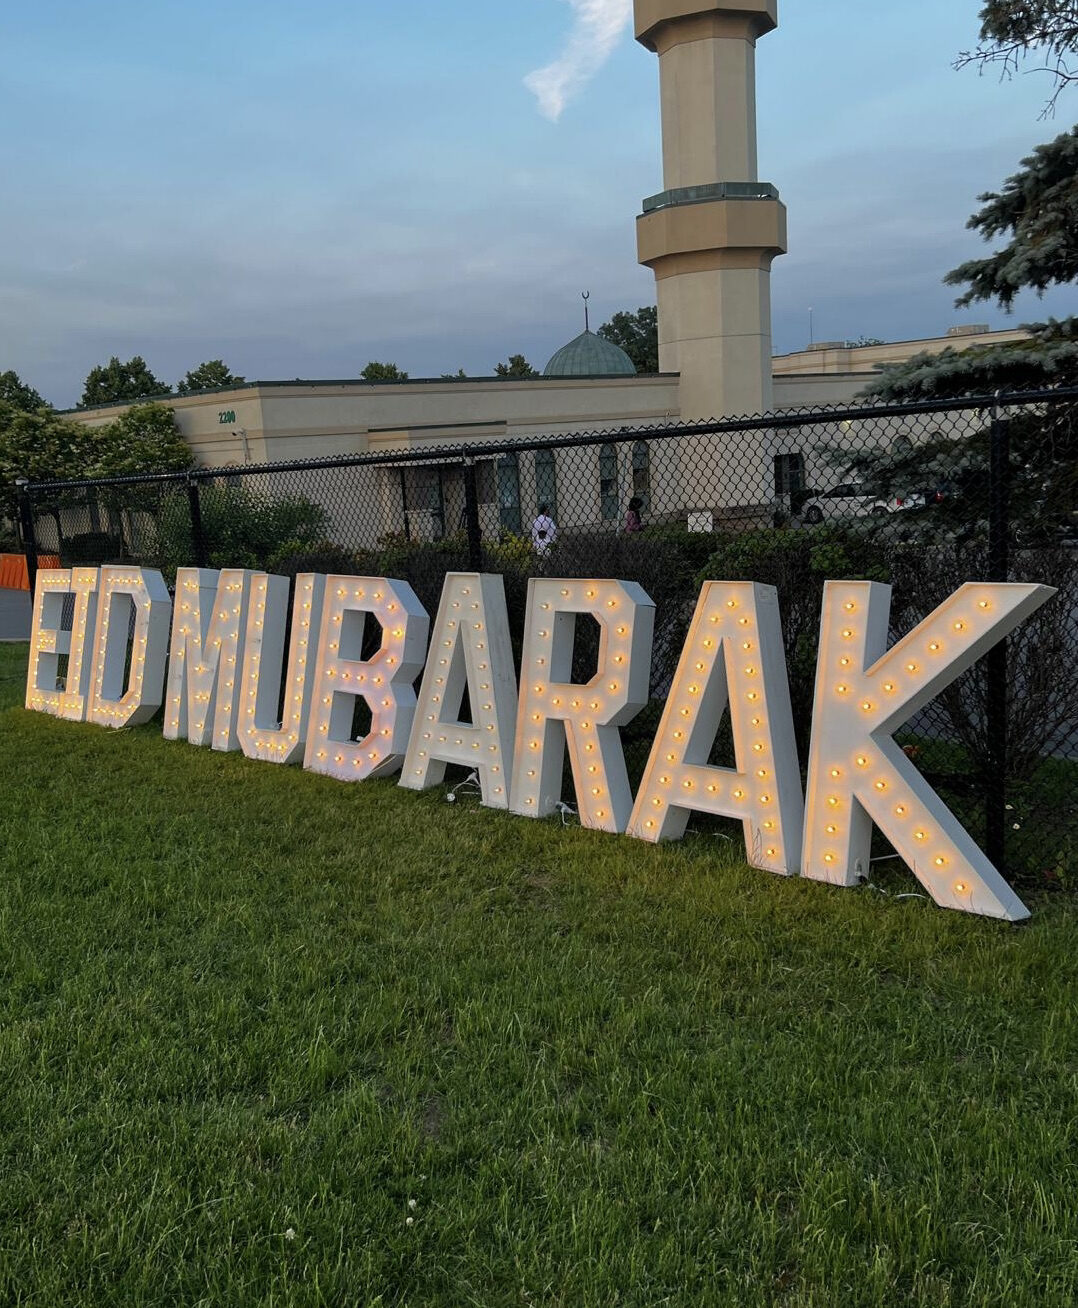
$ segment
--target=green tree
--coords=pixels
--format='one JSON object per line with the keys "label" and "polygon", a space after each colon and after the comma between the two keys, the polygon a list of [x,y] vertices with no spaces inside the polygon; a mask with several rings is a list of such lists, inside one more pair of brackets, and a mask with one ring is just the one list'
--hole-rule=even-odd
{"label": "green tree", "polygon": [[44,409],[31,412],[19,409],[6,402],[0,402],[0,515],[14,519],[16,512],[15,480],[23,476],[32,481],[73,478],[89,475],[93,460],[93,429]]}
{"label": "green tree", "polygon": [[189,371],[177,385],[176,390],[178,394],[184,395],[200,391],[219,389],[244,384],[245,378],[232,373],[226,364],[220,358],[203,362],[194,369]]}
{"label": "green tree", "polygon": [[404,381],[408,380],[409,374],[401,369],[394,363],[385,363],[371,360],[367,363],[360,374],[362,379],[369,382],[381,382]]}
{"label": "green tree", "polygon": [[121,476],[150,472],[181,471],[193,465],[192,452],[179,432],[172,407],[163,404],[148,403],[132,406],[115,420],[100,427],[88,429],[93,439],[93,462],[83,475],[102,477]]}
{"label": "green tree", "polygon": [[990,394],[998,390],[1031,390],[1078,383],[1078,319],[1025,325],[1031,338],[999,345],[975,347],[959,350],[950,347],[938,353],[919,353],[901,364],[889,365],[860,392],[863,396],[895,403]]}
{"label": "green tree", "polygon": [[[1009,310],[1020,291],[1030,289],[1040,294],[1051,287],[1071,283],[1078,278],[1078,127],[1035,149],[998,191],[980,195],[982,207],[966,224],[987,240],[1007,238],[1001,248],[984,258],[969,260],[945,275],[947,285],[968,287],[955,303],[960,307],[991,299]],[[874,398],[896,401],[988,393],[1000,389],[1030,389],[1078,382],[1078,317],[1029,325],[1030,339],[1003,345],[916,355],[902,364],[888,368],[861,393]],[[1024,40],[1029,46],[1051,38],[1057,53],[1078,53],[1078,3],[997,0],[982,9],[982,36],[1002,42]],[[1065,8],[1073,20],[1069,27],[1063,22]],[[1005,57],[1014,59],[1014,50],[1008,47]]]}
{"label": "green tree", "polygon": [[[888,369],[862,393],[891,403],[990,394],[999,391],[1028,391],[1078,383],[1078,318],[1033,325],[1031,339],[1003,345],[916,355],[905,363]],[[1078,529],[1078,412],[1073,400],[1046,400],[1037,412],[1019,408],[1009,418],[1010,467],[1009,498],[1011,522],[1027,542],[1050,543]],[[933,533],[946,525],[963,535],[983,533],[986,527],[990,447],[987,426],[957,438],[945,434],[921,441],[909,449],[886,452],[874,446],[852,453],[834,450],[835,460],[856,468],[882,494],[901,493],[914,487],[948,485],[953,489],[940,512],[917,523]]]}
{"label": "green tree", "polygon": [[[956,303],[963,305],[992,298],[1008,309],[1018,291],[1028,288],[1041,293],[1050,286],[1072,282],[1078,275],[1078,241],[1075,237],[1075,221],[1078,216],[1078,132],[1078,127],[1039,147],[1022,162],[1022,170],[1006,180],[1000,193],[989,192],[979,197],[984,207],[966,224],[988,240],[1009,233],[1009,242],[989,258],[968,261],[947,275],[946,283],[970,288]],[[975,50],[961,53],[956,65],[999,66],[1009,75],[1031,54],[1041,54],[1056,85],[1048,106],[1052,108],[1063,89],[1078,76],[1069,62],[1078,57],[1078,0],[986,0],[980,11],[980,43]]]}
{"label": "green tree", "polygon": [[996,300],[1007,310],[1022,289],[1033,289],[1040,293],[1054,285],[1069,283],[1078,275],[1078,127],[1035,149],[1033,154],[1022,160],[1022,170],[1007,179],[1000,192],[988,192],[979,197],[984,207],[966,223],[988,240],[1004,235],[1010,238],[1002,248],[986,258],[967,261],[946,275],[946,284],[970,287],[956,302],[960,308],[982,300]]}
{"label": "green tree", "polygon": [[174,415],[169,406],[153,403],[133,406],[113,422],[95,426],[66,418],[44,408],[34,412],[19,411],[9,404],[0,401],[0,514],[14,517],[16,478],[25,477],[31,481],[68,480],[182,470],[192,465],[194,456],[176,427]]}
{"label": "green tree", "polygon": [[117,356],[112,356],[106,365],[100,365],[91,370],[85,381],[80,407],[128,402],[171,393],[170,388],[154,376],[141,356],[136,356],[122,363]]}
{"label": "green tree", "polygon": [[498,363],[495,367],[495,376],[510,378],[527,378],[539,376],[539,372],[529,363],[523,354],[514,354],[509,356],[508,361],[503,363]]}
{"label": "green tree", "polygon": [[[210,567],[266,568],[274,559],[293,554],[331,551],[336,548],[324,540],[330,522],[325,508],[303,495],[273,496],[245,484],[204,484],[201,493],[202,528],[209,547]],[[191,528],[188,507],[183,497],[167,496],[157,517],[158,542],[155,563],[173,577],[176,568],[192,562]],[[347,568],[347,561],[342,558],[339,563]]]}
{"label": "green tree", "polygon": [[[144,473],[183,471],[193,465],[193,456],[177,427],[173,410],[165,404],[148,403],[131,406],[112,422],[88,429],[93,444],[83,476],[102,477],[128,476]],[[159,482],[98,487],[70,493],[77,503],[85,503],[92,533],[82,541],[72,540],[69,548],[76,550],[89,545],[90,558],[101,556],[102,543],[95,538],[102,531],[114,541],[119,557],[127,557],[132,548],[133,511],[151,515],[158,524],[165,505],[173,498]]]}
{"label": "green tree", "polygon": [[659,372],[657,310],[656,306],[642,306],[635,313],[620,311],[598,329],[598,335],[620,347],[629,357],[640,374],[653,374]]}
{"label": "green tree", "polygon": [[[989,241],[1004,237],[1004,244],[988,257],[967,261],[946,275],[947,284],[967,288],[957,301],[958,306],[993,300],[1008,310],[1021,290],[1043,291],[1078,280],[1078,131],[1077,127],[1036,148],[999,190],[979,196],[982,207],[967,224]],[[1078,317],[1029,326],[1030,339],[999,346],[916,355],[901,365],[886,369],[862,394],[894,402],[1078,384]],[[1062,399],[1047,402],[1038,414],[1024,409],[1010,417],[1011,478],[1010,489],[1011,517],[1028,539],[1050,542],[1078,527],[1078,414],[1073,403]],[[981,9],[981,47],[958,62],[998,63],[1009,73],[1033,50],[1042,49],[1057,83],[1056,94],[1072,79],[1066,61],[1078,54],[1078,0],[989,0]],[[947,480],[959,491],[950,501],[963,529],[979,530],[976,505],[983,507],[989,456],[987,432],[981,429],[959,439],[935,439],[894,456],[864,450],[860,464],[880,486],[923,485]]]}
{"label": "green tree", "polygon": [[1045,61],[1040,70],[1050,73],[1055,80],[1055,86],[1046,106],[1046,113],[1051,112],[1064,86],[1078,77],[1070,62],[1078,48],[1078,4],[1073,0],[986,0],[980,12],[979,45],[972,50],[960,52],[955,67],[974,65],[982,69],[992,65],[1000,68],[1004,76],[1011,76],[1031,54],[1040,54]]}
{"label": "green tree", "polygon": [[467,375],[463,368],[459,368],[457,373],[444,373],[440,374],[440,378],[444,380],[451,380],[466,379]]}
{"label": "green tree", "polygon": [[18,410],[29,412],[51,407],[34,388],[23,382],[14,370],[8,370],[0,373],[0,403],[5,403]]}

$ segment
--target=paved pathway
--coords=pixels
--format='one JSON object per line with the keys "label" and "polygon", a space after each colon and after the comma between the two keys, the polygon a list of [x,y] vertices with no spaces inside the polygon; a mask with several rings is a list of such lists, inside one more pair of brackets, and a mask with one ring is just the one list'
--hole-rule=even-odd
{"label": "paved pathway", "polygon": [[4,588],[0,588],[0,641],[29,641],[31,625],[31,605],[29,592]]}

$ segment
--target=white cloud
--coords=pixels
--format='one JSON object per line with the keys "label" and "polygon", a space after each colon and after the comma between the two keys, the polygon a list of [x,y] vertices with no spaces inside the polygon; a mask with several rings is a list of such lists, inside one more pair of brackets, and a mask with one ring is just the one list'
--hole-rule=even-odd
{"label": "white cloud", "polygon": [[608,58],[632,18],[632,0],[567,0],[574,13],[574,21],[561,54],[551,63],[528,74],[524,79],[524,85],[536,95],[541,113],[553,121],[558,120],[566,104],[599,70]]}

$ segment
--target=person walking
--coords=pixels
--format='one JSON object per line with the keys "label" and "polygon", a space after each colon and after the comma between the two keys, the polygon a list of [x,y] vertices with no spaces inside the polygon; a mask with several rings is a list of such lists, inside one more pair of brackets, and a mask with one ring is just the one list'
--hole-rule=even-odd
{"label": "person walking", "polygon": [[643,530],[642,512],[643,508],[643,500],[637,496],[633,496],[629,501],[625,518],[624,531],[629,534],[639,532]]}
{"label": "person walking", "polygon": [[532,541],[536,554],[543,556],[549,553],[557,534],[557,527],[550,513],[548,504],[541,502],[538,506],[538,513],[532,524]]}

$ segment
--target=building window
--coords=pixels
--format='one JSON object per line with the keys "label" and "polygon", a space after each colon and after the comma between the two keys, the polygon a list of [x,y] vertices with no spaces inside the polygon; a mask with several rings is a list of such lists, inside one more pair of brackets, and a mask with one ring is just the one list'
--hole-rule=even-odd
{"label": "building window", "polygon": [[617,458],[616,448],[610,444],[604,444],[599,450],[599,475],[601,515],[604,520],[617,520],[619,513]]}
{"label": "building window", "polygon": [[497,501],[496,462],[492,459],[480,460],[476,465],[477,479],[477,497],[480,505],[494,505]]}
{"label": "building window", "polygon": [[633,495],[642,501],[641,515],[646,515],[650,509],[650,447],[646,441],[638,441],[633,444],[632,451],[632,475]]}
{"label": "building window", "polygon": [[774,459],[775,495],[779,497],[795,494],[804,488],[804,458],[800,451],[776,455]]}
{"label": "building window", "polygon": [[535,453],[535,472],[536,506],[545,504],[551,517],[557,522],[558,518],[556,464],[555,453],[551,450],[540,450]]}
{"label": "building window", "polygon": [[802,505],[806,497],[804,455],[796,451],[774,456],[774,484],[776,500],[781,501],[791,513],[799,513]]}
{"label": "building window", "polygon": [[497,474],[499,519],[502,530],[517,534],[521,534],[521,513],[518,456],[515,452],[508,452],[500,457],[497,462]]}
{"label": "building window", "polygon": [[405,511],[405,531],[410,540],[439,540],[445,535],[445,497],[443,481],[443,469],[439,466],[408,466],[400,470],[403,507]]}

